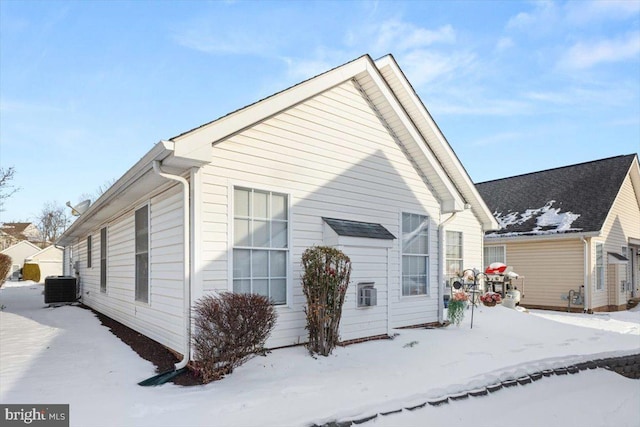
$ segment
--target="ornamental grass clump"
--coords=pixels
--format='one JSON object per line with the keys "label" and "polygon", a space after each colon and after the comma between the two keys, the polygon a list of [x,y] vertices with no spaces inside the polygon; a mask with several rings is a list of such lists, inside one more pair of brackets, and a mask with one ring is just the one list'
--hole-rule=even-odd
{"label": "ornamental grass clump", "polygon": [[468,300],[468,296],[465,292],[459,291],[461,292],[454,292],[453,295],[448,304],[448,317],[449,321],[457,326],[459,326],[462,321],[464,317],[464,310],[466,306]]}
{"label": "ornamental grass clump", "polygon": [[305,309],[309,338],[307,346],[311,354],[319,354],[327,357],[339,342],[339,327],[345,296],[350,279],[351,267],[350,259],[340,250],[325,246],[317,246],[307,249],[302,256],[302,264],[304,271],[302,279],[303,291],[307,301]]}
{"label": "ornamental grass clump", "polygon": [[194,308],[195,315],[194,320],[195,331],[193,337],[193,342],[195,365],[195,370],[205,383],[219,379],[232,372],[236,368],[255,355],[265,353],[264,344],[276,324],[277,314],[268,297],[255,294],[222,293],[218,296],[207,295],[196,301]]}

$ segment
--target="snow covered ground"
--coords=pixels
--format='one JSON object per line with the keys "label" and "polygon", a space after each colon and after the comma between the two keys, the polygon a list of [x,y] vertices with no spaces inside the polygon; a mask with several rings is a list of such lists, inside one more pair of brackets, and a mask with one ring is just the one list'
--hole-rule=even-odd
{"label": "snow covered ground", "polygon": [[[168,384],[158,387],[139,387],[137,382],[154,374],[154,365],[140,358],[106,329],[91,312],[77,307],[44,308],[42,286],[28,283],[0,288],[0,383],[1,403],[69,403],[72,426],[302,426],[339,419],[351,419],[402,408],[436,397],[483,386],[511,377],[597,358],[640,353],[640,310],[592,315],[537,311],[526,313],[501,307],[476,309],[471,330],[469,310],[461,326],[436,329],[399,330],[394,340],[375,341],[336,349],[330,357],[311,358],[303,346],[276,350],[264,357],[256,357],[224,379],[204,386],[184,387]],[[377,426],[579,426],[640,426],[640,380],[632,380],[599,368],[572,375],[548,377],[528,385],[503,389],[484,397],[474,397],[444,405],[378,417],[368,423]]]}

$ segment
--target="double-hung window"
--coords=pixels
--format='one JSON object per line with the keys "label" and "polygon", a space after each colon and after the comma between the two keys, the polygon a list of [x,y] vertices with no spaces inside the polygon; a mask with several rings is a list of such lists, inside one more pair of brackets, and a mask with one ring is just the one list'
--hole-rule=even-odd
{"label": "double-hung window", "polygon": [[100,230],[100,288],[101,292],[106,292],[107,288],[107,228],[105,227]]}
{"label": "double-hung window", "polygon": [[595,247],[596,253],[596,261],[595,282],[596,290],[600,290],[604,289],[605,274],[604,265],[604,243],[596,243]]}
{"label": "double-hung window", "polygon": [[91,268],[92,266],[92,237],[93,236],[89,235],[86,242],[87,248],[87,268]]}
{"label": "double-hung window", "polygon": [[463,270],[463,233],[455,231],[446,231],[446,273],[449,279],[450,278],[456,277],[462,274]]}
{"label": "double-hung window", "polygon": [[484,264],[485,268],[489,266],[493,263],[501,263],[506,264],[505,245],[499,246],[484,246]]}
{"label": "double-hung window", "polygon": [[407,213],[402,213],[402,296],[425,295],[427,294],[429,254],[428,217],[423,215]]}
{"label": "double-hung window", "polygon": [[284,194],[247,188],[238,187],[234,189],[234,223],[233,268],[233,291],[237,293],[254,293],[269,297],[274,304],[286,304],[287,290],[288,231],[289,227],[288,214],[288,196]]}
{"label": "double-hung window", "polygon": [[149,209],[147,205],[135,211],[135,300],[147,303],[149,291],[149,258],[148,254],[149,242]]}

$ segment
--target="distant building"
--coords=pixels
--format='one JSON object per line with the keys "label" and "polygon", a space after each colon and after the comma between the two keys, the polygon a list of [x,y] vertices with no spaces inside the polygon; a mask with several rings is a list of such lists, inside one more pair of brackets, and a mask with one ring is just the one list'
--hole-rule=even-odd
{"label": "distant building", "polygon": [[5,222],[0,228],[0,250],[3,250],[23,240],[42,245],[43,239],[42,234],[38,228],[33,223],[25,222],[15,222],[11,223]]}

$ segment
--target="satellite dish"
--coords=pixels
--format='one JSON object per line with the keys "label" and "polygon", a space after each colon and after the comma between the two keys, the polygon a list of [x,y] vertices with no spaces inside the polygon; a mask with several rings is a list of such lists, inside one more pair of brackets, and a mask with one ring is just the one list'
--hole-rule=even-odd
{"label": "satellite dish", "polygon": [[91,203],[91,202],[90,198],[84,201],[73,207],[69,201],[65,204],[70,208],[72,212],[71,212],[73,216],[79,216],[85,212],[89,207]]}

